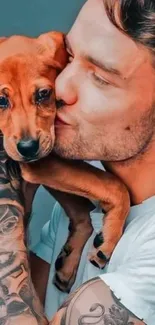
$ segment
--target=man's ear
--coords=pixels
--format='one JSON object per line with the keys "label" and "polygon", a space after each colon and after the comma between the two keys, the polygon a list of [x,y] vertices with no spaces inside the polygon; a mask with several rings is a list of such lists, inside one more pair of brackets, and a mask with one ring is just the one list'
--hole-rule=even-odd
{"label": "man's ear", "polygon": [[39,45],[38,50],[39,53],[38,53],[41,57],[42,61],[44,61],[44,63],[55,68],[59,70],[62,70],[65,66],[67,64],[68,56],[65,47],[64,38],[64,34],[60,32],[58,32],[52,31],[54,32],[50,32],[40,35],[38,38]]}

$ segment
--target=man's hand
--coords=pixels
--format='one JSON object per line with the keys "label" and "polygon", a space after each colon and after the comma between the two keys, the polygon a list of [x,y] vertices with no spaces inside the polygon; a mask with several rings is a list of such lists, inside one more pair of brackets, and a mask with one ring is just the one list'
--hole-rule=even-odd
{"label": "man's hand", "polygon": [[0,145],[1,149],[0,154],[0,324],[9,325],[21,324],[22,325],[30,324],[35,325],[39,324],[41,325],[48,324],[43,314],[42,308],[38,299],[31,281],[28,260],[27,253],[24,241],[24,230],[23,223],[24,207],[22,199],[21,186],[21,182],[18,165],[9,158],[7,156],[2,147],[2,138],[0,138]]}
{"label": "man's hand", "polygon": [[49,325],[71,325],[75,324],[82,325],[91,324],[114,325],[144,325],[144,322],[140,320],[133,314],[127,309],[121,303],[110,290],[108,286],[99,278],[94,278],[85,283],[79,288],[74,292],[68,296],[66,300],[55,315]]}

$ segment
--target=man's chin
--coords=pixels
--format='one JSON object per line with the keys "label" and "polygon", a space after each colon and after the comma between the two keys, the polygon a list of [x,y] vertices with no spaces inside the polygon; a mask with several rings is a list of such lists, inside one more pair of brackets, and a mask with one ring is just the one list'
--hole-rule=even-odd
{"label": "man's chin", "polygon": [[69,159],[73,160],[71,159],[77,160],[81,160],[81,158],[77,154],[74,149],[74,145],[73,147],[72,145],[70,149],[68,146],[61,146],[60,144],[56,143],[53,149],[53,152],[57,155],[65,159]]}
{"label": "man's chin", "polygon": [[53,149],[53,152],[57,155],[65,159],[71,159],[70,156],[69,152],[68,151],[68,150],[57,144],[56,143]]}

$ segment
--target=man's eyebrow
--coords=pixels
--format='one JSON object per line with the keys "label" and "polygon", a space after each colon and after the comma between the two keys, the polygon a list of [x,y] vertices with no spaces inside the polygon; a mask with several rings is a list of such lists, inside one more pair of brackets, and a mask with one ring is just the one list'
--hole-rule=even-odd
{"label": "man's eyebrow", "polygon": [[[122,77],[122,75],[120,71],[112,67],[107,64],[100,62],[99,60],[92,57],[90,55],[84,54],[84,58],[88,61],[94,65],[95,65],[99,68],[107,72],[107,73],[114,74],[120,77]],[[71,47],[70,43],[66,35],[65,39],[65,43],[66,47],[71,54],[73,53],[73,51]]]}
{"label": "man's eyebrow", "polygon": [[101,69],[109,73],[114,74],[120,77],[122,77],[122,75],[120,71],[110,66],[109,65],[99,61],[99,60],[96,59],[88,55],[85,55],[85,59],[94,65],[95,65]]}

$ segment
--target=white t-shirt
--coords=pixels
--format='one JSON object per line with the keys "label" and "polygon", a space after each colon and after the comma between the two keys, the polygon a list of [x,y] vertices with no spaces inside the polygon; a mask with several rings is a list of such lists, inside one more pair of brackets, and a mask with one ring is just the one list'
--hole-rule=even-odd
{"label": "white t-shirt", "polygon": [[[147,325],[155,325],[155,195],[139,205],[132,207],[128,216],[124,233],[114,251],[109,263],[104,270],[98,269],[89,262],[87,256],[92,247],[94,238],[101,228],[103,214],[98,206],[92,213],[90,213],[91,218],[94,229],[93,233],[85,245],[81,258],[76,280],[71,291],[75,290],[78,287],[84,282],[94,277],[99,276],[111,289],[117,297],[121,300],[122,304],[138,317],[143,320]],[[40,257],[51,264],[49,277],[46,296],[45,311],[49,320],[54,314],[67,296],[67,294],[61,292],[53,285],[52,281],[54,274],[54,263],[63,245],[66,241],[68,233],[68,219],[60,205],[56,203],[49,222],[46,223],[42,230],[40,241],[35,247],[30,249]]]}

